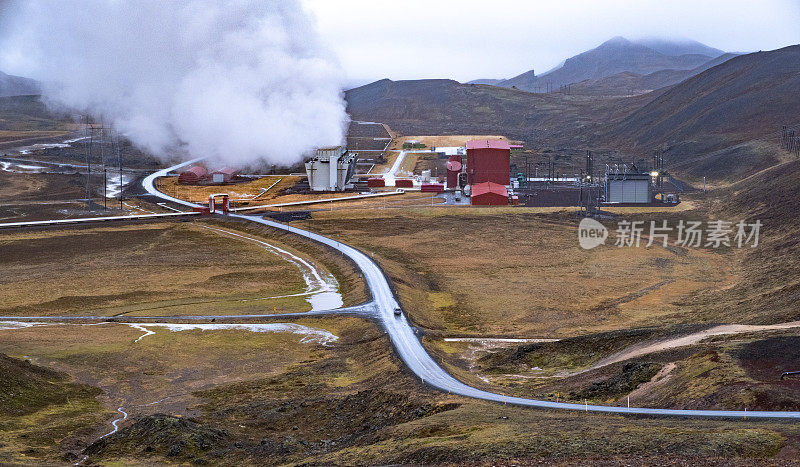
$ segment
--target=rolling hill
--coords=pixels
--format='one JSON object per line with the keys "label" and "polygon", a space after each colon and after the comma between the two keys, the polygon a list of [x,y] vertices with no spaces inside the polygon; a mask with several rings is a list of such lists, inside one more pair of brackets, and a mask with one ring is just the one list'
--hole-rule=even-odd
{"label": "rolling hill", "polygon": [[568,99],[556,94],[538,94],[487,85],[462,84],[452,80],[418,80],[396,81],[386,79],[346,91],[347,110],[353,119],[384,122],[404,134],[462,134],[469,133],[488,134],[499,133],[537,145],[584,144],[594,131],[580,131],[588,125],[607,120],[618,114],[625,115],[644,103],[637,100],[606,99],[601,100],[591,97]]}

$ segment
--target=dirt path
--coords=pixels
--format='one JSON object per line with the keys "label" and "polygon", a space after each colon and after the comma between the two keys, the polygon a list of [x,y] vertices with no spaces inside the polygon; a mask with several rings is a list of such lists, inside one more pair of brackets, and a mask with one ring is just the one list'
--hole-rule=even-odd
{"label": "dirt path", "polygon": [[707,338],[714,336],[738,334],[765,331],[788,329],[800,327],[800,321],[784,323],[772,325],[722,325],[713,327],[703,331],[683,336],[655,342],[647,342],[634,345],[606,358],[601,360],[589,369],[587,371],[640,356],[679,347],[687,346],[696,344]]}
{"label": "dirt path", "polygon": [[628,395],[628,401],[632,398],[635,399],[646,394],[655,387],[661,385],[670,379],[670,374],[677,366],[675,362],[670,362],[663,366],[659,371],[651,380],[642,384]]}

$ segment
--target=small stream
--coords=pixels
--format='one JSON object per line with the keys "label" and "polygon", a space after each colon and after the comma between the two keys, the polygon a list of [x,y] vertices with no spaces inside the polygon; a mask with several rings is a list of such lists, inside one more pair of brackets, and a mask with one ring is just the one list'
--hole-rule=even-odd
{"label": "small stream", "polygon": [[247,236],[223,229],[201,225],[201,227],[218,232],[223,235],[232,236],[250,241],[294,264],[300,271],[306,284],[306,292],[265,298],[262,300],[299,296],[307,296],[306,300],[311,306],[313,311],[331,310],[343,307],[343,300],[339,288],[338,281],[330,274],[302,258],[276,246],[260,240]]}

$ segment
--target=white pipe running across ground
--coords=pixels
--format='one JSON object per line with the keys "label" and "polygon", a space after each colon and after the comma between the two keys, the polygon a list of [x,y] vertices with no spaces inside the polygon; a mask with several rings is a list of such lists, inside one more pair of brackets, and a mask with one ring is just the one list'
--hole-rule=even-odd
{"label": "white pipe running across ground", "polygon": [[[609,406],[556,402],[508,396],[474,388],[452,377],[435,362],[422,345],[404,313],[397,317],[394,310],[400,307],[387,278],[375,262],[362,252],[331,238],[259,217],[232,213],[229,217],[242,219],[265,225],[304,237],[328,246],[340,252],[352,260],[361,271],[372,296],[371,305],[376,308],[375,317],[387,332],[396,351],[407,366],[422,382],[440,390],[464,396],[507,404],[554,409],[617,414],[711,418],[737,418],[747,420],[770,418],[779,419],[800,419],[800,412],[780,411],[712,410],[663,409]],[[143,186],[152,195],[187,206],[194,207],[198,205],[166,195],[155,189],[153,182],[156,178],[200,160],[196,159],[157,172],[144,179]]]}

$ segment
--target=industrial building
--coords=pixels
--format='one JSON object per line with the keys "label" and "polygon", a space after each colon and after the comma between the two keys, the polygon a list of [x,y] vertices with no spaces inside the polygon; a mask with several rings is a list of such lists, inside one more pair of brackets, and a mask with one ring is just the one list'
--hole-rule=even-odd
{"label": "industrial building", "polygon": [[234,182],[238,175],[239,171],[230,167],[226,167],[210,172],[202,165],[195,165],[180,173],[178,179],[178,183],[183,184],[201,184],[205,185],[214,184],[224,184]]}
{"label": "industrial building", "polygon": [[508,192],[507,187],[493,182],[484,182],[473,185],[471,189],[471,204],[474,205],[490,206],[499,205],[509,205]]}
{"label": "industrial building", "polygon": [[200,165],[195,165],[184,171],[179,174],[178,181],[179,184],[196,184],[201,182],[207,178],[208,172],[206,168]]}
{"label": "industrial building", "polygon": [[230,167],[225,167],[214,171],[210,173],[211,184],[218,184],[231,183],[238,175],[238,170]]}
{"label": "industrial building", "polygon": [[610,172],[606,174],[606,203],[629,203],[644,204],[653,202],[653,196],[651,182],[651,174],[647,173],[642,173],[620,172],[618,173]]}
{"label": "industrial building", "polygon": [[505,186],[510,185],[510,147],[508,142],[503,140],[474,140],[466,142],[468,184],[473,185],[486,182],[490,182]]}
{"label": "industrial building", "polygon": [[349,151],[343,146],[336,147],[324,148],[318,149],[315,157],[305,163],[309,186],[312,191],[341,191],[352,187],[351,181],[356,169],[357,154]]}

